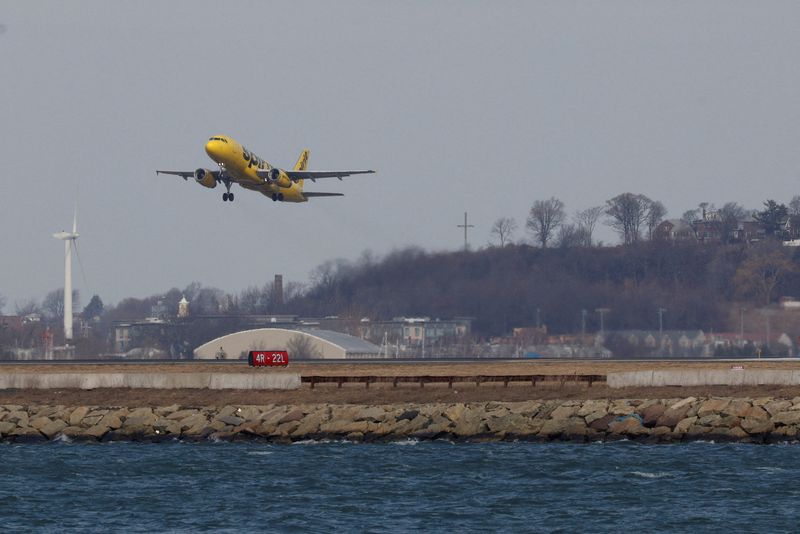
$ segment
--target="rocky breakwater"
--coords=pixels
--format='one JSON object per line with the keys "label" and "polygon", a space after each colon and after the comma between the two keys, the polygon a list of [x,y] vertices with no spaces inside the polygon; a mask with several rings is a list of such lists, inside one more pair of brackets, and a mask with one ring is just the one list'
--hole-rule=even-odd
{"label": "rocky breakwater", "polygon": [[336,439],[371,442],[413,439],[444,439],[458,441],[524,440],[539,441],[563,440],[576,442],[629,439],[650,442],[673,442],[697,440],[733,441],[761,443],[796,441],[800,430],[800,399],[691,397],[653,400],[640,399],[459,403],[376,405],[335,405],[331,404],[201,407],[168,406],[164,407],[32,406],[0,405],[0,440],[17,442],[33,442],[60,439],[83,441],[244,440],[252,439],[283,443],[313,439]]}

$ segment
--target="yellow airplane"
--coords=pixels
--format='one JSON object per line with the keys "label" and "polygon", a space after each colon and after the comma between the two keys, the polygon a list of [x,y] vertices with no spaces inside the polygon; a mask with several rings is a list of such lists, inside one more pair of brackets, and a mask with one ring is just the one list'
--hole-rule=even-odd
{"label": "yellow airplane", "polygon": [[214,188],[221,182],[226,188],[227,192],[223,194],[223,201],[234,201],[234,195],[230,190],[233,183],[237,183],[243,188],[260,192],[275,201],[296,202],[306,202],[309,198],[318,197],[344,196],[340,193],[310,192],[303,190],[304,179],[308,179],[314,182],[321,178],[341,178],[350,175],[375,173],[371,170],[329,171],[306,171],[310,150],[303,150],[293,170],[285,170],[271,165],[228,136],[218,135],[210,138],[204,148],[209,157],[217,163],[219,170],[212,170],[201,168],[194,171],[169,171],[157,170],[156,174],[167,174],[179,176],[186,180],[191,176],[201,185],[208,188]]}

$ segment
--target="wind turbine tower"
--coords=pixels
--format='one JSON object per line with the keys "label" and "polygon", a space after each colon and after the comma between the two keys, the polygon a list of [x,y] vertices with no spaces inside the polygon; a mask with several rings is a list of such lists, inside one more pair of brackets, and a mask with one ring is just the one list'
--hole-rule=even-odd
{"label": "wind turbine tower", "polygon": [[65,341],[67,342],[73,339],[73,314],[72,291],[72,271],[71,267],[72,255],[72,250],[75,246],[75,242],[79,236],[77,232],[77,208],[74,213],[72,233],[64,231],[53,234],[54,238],[63,240],[65,244],[65,271],[64,294],[64,329]]}

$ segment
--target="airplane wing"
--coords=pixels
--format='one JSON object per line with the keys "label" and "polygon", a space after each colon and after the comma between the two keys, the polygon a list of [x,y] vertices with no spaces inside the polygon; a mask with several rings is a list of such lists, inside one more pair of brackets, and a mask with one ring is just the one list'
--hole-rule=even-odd
{"label": "airplane wing", "polygon": [[[156,170],[156,174],[163,174],[174,175],[179,176],[186,180],[191,177],[194,177],[194,171],[170,171]],[[216,177],[217,171],[212,171]]]}
{"label": "airplane wing", "polygon": [[[314,182],[320,178],[337,178],[341,180],[344,177],[359,174],[370,174],[376,172],[372,170],[359,170],[337,171],[312,171],[286,170],[280,169],[293,181],[297,181],[303,179],[308,179]],[[261,177],[265,179],[269,176],[269,170],[256,170],[257,174]]]}
{"label": "airplane wing", "polygon": [[312,192],[307,192],[303,191],[302,194],[305,198],[321,197],[345,196],[341,193]]}

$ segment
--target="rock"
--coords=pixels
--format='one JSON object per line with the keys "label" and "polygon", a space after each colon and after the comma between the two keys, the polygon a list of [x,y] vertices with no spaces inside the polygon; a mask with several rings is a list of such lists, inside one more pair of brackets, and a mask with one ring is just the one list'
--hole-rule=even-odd
{"label": "rock", "polygon": [[307,436],[311,436],[319,434],[321,425],[325,422],[325,420],[322,413],[318,412],[314,412],[309,414],[301,420],[299,426],[290,434],[294,437]]}
{"label": "rock", "polygon": [[407,420],[411,421],[418,417],[419,413],[419,410],[415,410],[411,409],[412,410],[406,410],[396,417],[397,421]]}
{"label": "rock", "polygon": [[791,401],[785,400],[779,400],[769,402],[762,407],[772,416],[776,415],[778,413],[788,410],[792,405]]}
{"label": "rock", "polygon": [[122,426],[122,421],[115,413],[111,412],[102,417],[98,425],[108,427],[109,429],[116,430]]}
{"label": "rock", "polygon": [[464,438],[476,437],[485,434],[487,430],[486,418],[477,413],[470,413],[468,412],[466,416],[454,423],[451,432],[457,436]]}
{"label": "rock", "polygon": [[169,406],[163,407],[158,407],[154,409],[154,413],[159,416],[164,417],[176,411],[180,410],[180,405],[174,404]]}
{"label": "rock", "polygon": [[5,417],[4,421],[8,422],[15,423],[20,427],[27,427],[29,419],[27,412],[20,410],[15,411],[11,412]]}
{"label": "rock", "polygon": [[576,417],[569,417],[571,418],[551,419],[545,421],[538,433],[541,436],[549,438],[555,438],[564,434],[571,428],[577,428],[582,425],[585,429],[585,422],[583,419]]}
{"label": "rock", "polygon": [[452,422],[456,422],[463,417],[466,410],[466,406],[462,403],[458,403],[450,406],[444,410],[443,415]]}
{"label": "rock", "polygon": [[673,428],[681,421],[686,418],[691,408],[691,404],[685,404],[681,405],[676,408],[674,406],[681,403],[675,403],[677,404],[665,410],[664,414],[657,419],[656,426],[665,426]]}
{"label": "rock", "polygon": [[137,416],[133,417],[131,416],[127,417],[123,423],[122,427],[124,428],[128,427],[147,426],[152,427],[160,418],[151,412],[149,415]]}
{"label": "rock", "polygon": [[175,411],[166,415],[166,419],[177,420],[182,420],[199,413],[198,409],[186,409],[182,410]]}
{"label": "rock", "polygon": [[6,422],[8,421],[0,422],[0,436],[5,436],[11,433],[17,427],[16,423]]}
{"label": "rock", "polygon": [[639,412],[642,418],[642,424],[646,427],[655,427],[658,421],[665,412],[666,410],[666,406],[657,402],[656,404],[652,404],[643,409]]}
{"label": "rock", "polygon": [[86,436],[89,436],[99,440],[108,433],[108,427],[101,425],[96,425],[84,430],[83,434]]}
{"label": "rock", "polygon": [[577,414],[580,407],[573,405],[561,405],[551,412],[550,417],[552,419],[567,419]]}
{"label": "rock", "polygon": [[298,409],[294,409],[276,421],[278,425],[285,423],[290,422],[300,421],[305,415],[303,411]]}
{"label": "rock", "polygon": [[91,427],[96,425],[103,419],[104,415],[96,415],[92,416],[88,415],[81,420],[80,425],[85,428]]}
{"label": "rock", "polygon": [[739,440],[743,438],[748,438],[749,434],[740,427],[737,426],[732,428],[722,429],[719,430],[723,436],[725,436],[733,440]]}
{"label": "rock", "polygon": [[609,424],[618,417],[612,414],[611,414],[607,414],[600,418],[593,421],[589,424],[589,428],[599,431],[605,432],[608,431]]}
{"label": "rock", "polygon": [[676,433],[685,434],[691,426],[695,424],[697,420],[697,416],[691,416],[693,417],[688,417],[680,421],[675,425],[674,432]]}
{"label": "rock", "polygon": [[196,427],[204,428],[208,423],[208,421],[204,415],[196,411],[195,413],[184,418],[179,421],[180,426],[182,431],[189,429],[194,431],[190,433],[196,434],[200,431]]}
{"label": "rock", "polygon": [[370,428],[370,423],[366,421],[356,421],[334,420],[320,425],[319,429],[321,433],[338,436],[348,434],[354,432],[366,433]]}
{"label": "rock", "polygon": [[69,417],[68,421],[70,426],[79,426],[84,417],[89,413],[90,408],[87,406],[82,406],[73,410]]}
{"label": "rock", "polygon": [[776,428],[772,435],[774,436],[778,436],[791,439],[796,439],[798,435],[798,428],[794,426],[782,426]]}
{"label": "rock", "polygon": [[260,419],[262,412],[258,407],[254,406],[241,406],[237,411],[235,415],[247,421],[255,421]]}
{"label": "rock", "polygon": [[608,413],[614,415],[619,416],[630,415],[635,413],[636,407],[631,404],[629,400],[620,400],[612,402],[612,403],[608,410]]}
{"label": "rock", "polygon": [[608,428],[608,432],[622,436],[636,436],[647,435],[650,430],[643,426],[641,420],[637,417],[632,416],[623,418],[618,417],[609,423]]}
{"label": "rock", "polygon": [[374,422],[382,421],[386,417],[386,413],[385,409],[379,406],[371,406],[360,410],[356,415],[355,420],[364,420]]}
{"label": "rock", "polygon": [[589,416],[590,414],[603,413],[603,414],[607,413],[608,407],[608,401],[604,400],[587,400],[580,406],[577,412],[577,415],[583,417]]}
{"label": "rock", "polygon": [[696,424],[691,426],[685,431],[685,436],[689,438],[693,438],[704,437],[708,435],[712,432],[712,427]]}
{"label": "rock", "polygon": [[712,427],[715,426],[719,426],[719,422],[723,419],[718,413],[708,413],[700,417],[699,417],[697,421],[697,425]]}
{"label": "rock", "polygon": [[748,411],[752,409],[752,405],[748,402],[743,400],[735,400],[731,400],[725,408],[720,411],[722,416],[728,415],[735,416],[740,418],[745,417]]}
{"label": "rock", "polygon": [[536,424],[530,418],[518,413],[510,413],[502,417],[491,418],[486,421],[487,430],[501,438],[508,435],[519,436],[527,436],[536,434],[541,430],[542,424]]}
{"label": "rock", "polygon": [[775,428],[772,422],[767,419],[757,418],[746,418],[741,421],[741,428],[749,434],[752,435],[764,434],[772,432]]}
{"label": "rock", "polygon": [[246,420],[240,417],[232,415],[225,415],[227,416],[217,417],[216,420],[220,421],[227,425],[236,426],[240,425],[246,421]]}
{"label": "rock", "polygon": [[706,401],[701,404],[699,408],[697,413],[698,417],[702,417],[706,415],[722,412],[730,403],[730,399],[722,399],[714,398]]}
{"label": "rock", "polygon": [[220,418],[226,416],[233,415],[237,415],[236,413],[238,409],[236,406],[230,405],[226,405],[226,406],[219,410],[217,414],[217,418]]}
{"label": "rock", "polygon": [[37,443],[45,441],[47,438],[41,433],[35,429],[28,427],[17,428],[10,433],[10,437],[17,443]]}
{"label": "rock", "polygon": [[753,405],[750,409],[745,412],[744,418],[757,419],[763,419],[765,420],[769,418],[769,414],[763,408],[759,406]]}
{"label": "rock", "polygon": [[783,425],[796,425],[800,424],[800,411],[787,411],[783,412],[777,413],[771,419],[773,423]]}
{"label": "rock", "polygon": [[85,429],[78,426],[71,426],[64,427],[60,432],[62,435],[73,440],[79,441],[85,439],[89,439],[85,434]]}
{"label": "rock", "polygon": [[539,401],[524,401],[526,402],[508,403],[508,410],[512,413],[524,415],[531,417],[533,417],[537,415],[543,406],[543,403]]}
{"label": "rock", "polygon": [[680,400],[669,406],[668,410],[677,410],[682,408],[685,406],[691,406],[697,399],[694,397],[688,397]]}
{"label": "rock", "polygon": [[39,429],[41,433],[45,435],[48,439],[52,439],[68,425],[62,420],[58,419],[51,421],[40,429]]}
{"label": "rock", "polygon": [[41,430],[45,426],[52,422],[48,417],[39,416],[41,417],[37,417],[29,422],[28,426],[37,430]]}

